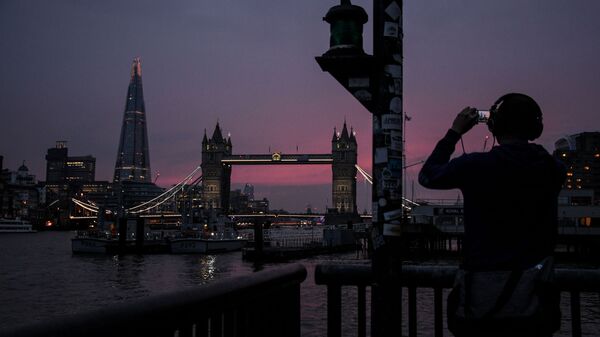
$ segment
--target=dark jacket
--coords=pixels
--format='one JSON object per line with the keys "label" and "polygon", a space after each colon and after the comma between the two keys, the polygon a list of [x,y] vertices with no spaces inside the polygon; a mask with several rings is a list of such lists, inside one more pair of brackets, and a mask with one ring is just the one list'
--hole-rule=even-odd
{"label": "dark jacket", "polygon": [[463,266],[468,269],[509,269],[529,267],[549,255],[553,253],[557,228],[557,203],[558,195],[566,175],[566,168],[551,156],[544,148],[536,144],[516,144],[495,146],[489,152],[465,154],[453,160],[449,160],[461,135],[449,129],[444,138],[440,140],[419,174],[419,182],[425,187],[435,189],[461,189],[464,199],[464,221],[465,229]]}

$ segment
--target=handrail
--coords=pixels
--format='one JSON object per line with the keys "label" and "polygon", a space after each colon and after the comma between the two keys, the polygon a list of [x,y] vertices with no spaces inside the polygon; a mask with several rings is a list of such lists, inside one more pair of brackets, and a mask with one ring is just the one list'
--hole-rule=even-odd
{"label": "handrail", "polygon": [[173,337],[176,331],[180,337],[191,336],[220,336],[222,331],[226,336],[300,336],[300,284],[306,277],[306,268],[299,264],[292,264],[279,268],[265,270],[200,286],[196,288],[168,294],[164,294],[112,306],[98,310],[55,319],[24,327],[16,328],[0,334],[7,337],[70,336],[102,337],[109,336],[137,336],[148,335]]}
{"label": "handrail", "polygon": [[[341,286],[358,286],[358,336],[366,336],[366,331],[365,312],[366,312],[365,290],[366,286],[377,287],[370,264],[353,265],[347,264],[318,264],[315,269],[315,284],[327,286],[328,337],[341,336]],[[434,328],[435,336],[443,336],[442,307],[442,289],[452,287],[458,267],[449,265],[402,265],[398,285],[408,288],[408,314],[409,336],[416,336],[416,288],[434,288]],[[577,337],[581,336],[580,292],[589,292],[600,293],[600,269],[556,268],[555,273],[555,282],[558,288],[562,291],[570,293],[571,324],[572,336]],[[372,317],[377,314],[373,312]]]}

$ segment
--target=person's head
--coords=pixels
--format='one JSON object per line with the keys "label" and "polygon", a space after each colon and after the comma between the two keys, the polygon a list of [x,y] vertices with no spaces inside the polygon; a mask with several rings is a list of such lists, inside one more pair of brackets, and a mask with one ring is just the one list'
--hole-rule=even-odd
{"label": "person's head", "polygon": [[542,116],[542,112],[538,104],[530,97],[524,94],[516,93],[509,93],[499,98],[490,109],[490,116],[487,124],[490,131],[500,142],[503,139],[515,139],[525,141],[537,139],[541,134],[543,129]]}

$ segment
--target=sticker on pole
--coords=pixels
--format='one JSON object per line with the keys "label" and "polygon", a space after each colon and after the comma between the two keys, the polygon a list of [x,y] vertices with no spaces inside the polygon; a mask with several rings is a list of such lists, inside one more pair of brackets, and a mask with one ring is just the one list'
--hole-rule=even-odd
{"label": "sticker on pole", "polygon": [[402,13],[402,9],[401,8],[396,1],[394,1],[385,9],[385,13],[391,17],[392,19],[396,20],[400,17]]}
{"label": "sticker on pole", "polygon": [[356,90],[358,91],[354,92],[354,96],[360,101],[370,101],[372,100],[372,96],[370,92],[366,90],[362,89],[363,90]]}
{"label": "sticker on pole", "polygon": [[394,224],[388,223],[384,223],[383,228],[383,235],[386,236],[401,236],[402,230],[402,229],[401,225]]}
{"label": "sticker on pole", "polygon": [[376,148],[375,151],[374,163],[377,164],[387,163],[388,159],[388,157],[387,148]]}
{"label": "sticker on pole", "polygon": [[381,116],[382,120],[381,118],[382,123],[382,127],[383,129],[392,130],[401,130],[402,128],[402,115],[400,114],[386,114]]}
{"label": "sticker on pole", "polygon": [[[394,97],[390,100],[389,108],[389,111],[393,114],[398,114],[402,113],[402,99],[398,96]],[[395,88],[391,88],[393,89],[394,92],[395,90]]]}
{"label": "sticker on pole", "polygon": [[403,145],[402,134],[400,131],[392,130],[390,136],[390,148],[395,151],[402,151],[403,149]]}
{"label": "sticker on pole", "polygon": [[388,74],[393,78],[402,78],[402,66],[397,64],[389,64],[384,66],[384,71]]}
{"label": "sticker on pole", "polygon": [[392,211],[384,212],[383,216],[385,221],[388,221],[402,217],[403,213],[402,207],[398,209]]}
{"label": "sticker on pole", "polygon": [[382,235],[379,234],[379,232],[376,227],[374,227],[371,233],[371,237],[373,246],[373,249],[376,250],[385,245],[385,241]]}
{"label": "sticker on pole", "polygon": [[389,37],[398,37],[398,30],[399,28],[398,23],[392,22],[385,22],[384,27],[384,36]]}
{"label": "sticker on pole", "polygon": [[370,86],[370,81],[369,77],[362,77],[358,78],[349,78],[348,83],[349,88],[366,88]]}

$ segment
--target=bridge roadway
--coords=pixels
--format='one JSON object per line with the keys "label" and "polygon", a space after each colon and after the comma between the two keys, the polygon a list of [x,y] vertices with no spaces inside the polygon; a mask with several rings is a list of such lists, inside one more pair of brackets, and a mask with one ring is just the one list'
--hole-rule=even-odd
{"label": "bridge roadway", "polygon": [[236,155],[224,156],[220,162],[235,165],[291,165],[298,164],[302,165],[313,164],[333,164],[333,159],[332,154],[285,154],[277,152],[270,154],[254,154]]}
{"label": "bridge roadway", "polygon": [[[233,218],[298,218],[317,218],[325,216],[325,214],[316,213],[308,214],[307,213],[299,214],[265,213],[249,213],[247,214],[229,214],[228,217]],[[142,218],[150,218],[154,219],[159,218],[179,218],[183,216],[179,213],[158,213],[154,214],[143,214],[139,216]],[[370,219],[372,215],[368,214],[362,214],[359,216],[363,219]],[[97,217],[89,217],[94,219]]]}

